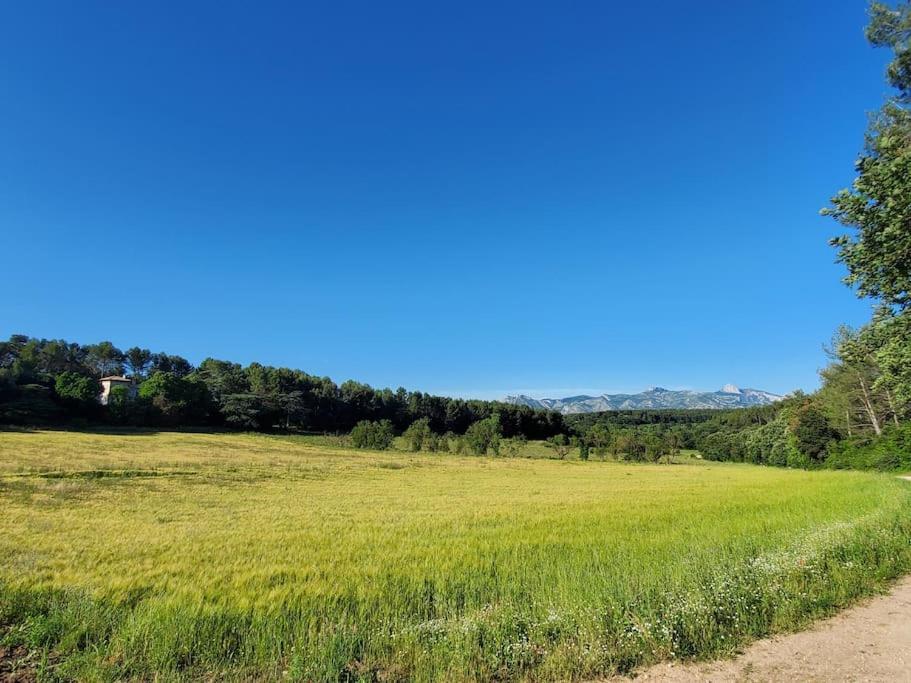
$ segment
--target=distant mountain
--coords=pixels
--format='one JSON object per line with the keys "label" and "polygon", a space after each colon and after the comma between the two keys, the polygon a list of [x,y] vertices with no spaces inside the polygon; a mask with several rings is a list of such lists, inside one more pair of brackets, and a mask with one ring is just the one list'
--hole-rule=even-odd
{"label": "distant mountain", "polygon": [[596,412],[614,410],[659,409],[715,409],[738,408],[769,404],[784,397],[769,392],[753,389],[741,389],[732,384],[726,384],[720,391],[710,392],[700,392],[687,390],[677,391],[656,387],[637,394],[605,394],[598,396],[576,396],[559,399],[536,399],[523,395],[505,397],[504,402],[512,404],[557,411],[564,414]]}

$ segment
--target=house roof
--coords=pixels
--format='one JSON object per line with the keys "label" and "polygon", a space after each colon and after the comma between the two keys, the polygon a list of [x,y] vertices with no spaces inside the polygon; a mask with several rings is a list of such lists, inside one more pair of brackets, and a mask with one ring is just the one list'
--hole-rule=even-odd
{"label": "house roof", "polygon": [[102,381],[123,382],[132,383],[131,379],[124,376],[107,376],[102,378],[98,381]]}

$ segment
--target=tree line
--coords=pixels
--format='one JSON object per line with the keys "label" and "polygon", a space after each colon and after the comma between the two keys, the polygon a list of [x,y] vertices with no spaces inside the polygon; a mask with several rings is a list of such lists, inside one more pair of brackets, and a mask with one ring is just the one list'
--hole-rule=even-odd
{"label": "tree line", "polygon": [[[566,430],[561,414],[498,402],[441,397],[417,391],[375,389],[364,383],[349,380],[339,385],[326,377],[316,377],[300,370],[252,363],[246,366],[208,357],[196,367],[183,357],[136,347],[122,351],[109,341],[89,345],[15,335],[0,344],[0,423],[47,424],[81,421],[148,427],[209,426],[264,431],[350,432],[360,421],[387,422],[396,434],[418,420],[425,420],[432,432],[463,434],[474,424],[496,415],[501,435],[508,437],[521,435],[529,439],[544,439]],[[98,403],[100,377],[125,374],[136,382],[136,397],[124,388],[114,388],[107,406]]]}

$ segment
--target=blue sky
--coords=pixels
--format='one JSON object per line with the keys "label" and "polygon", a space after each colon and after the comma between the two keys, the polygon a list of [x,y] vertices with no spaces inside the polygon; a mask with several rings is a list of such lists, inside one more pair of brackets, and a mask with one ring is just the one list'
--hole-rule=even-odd
{"label": "blue sky", "polygon": [[825,342],[840,322],[863,323],[871,308],[845,288],[827,240],[839,228],[817,212],[837,189],[850,183],[867,116],[889,92],[882,76],[888,56],[863,41],[864,1],[678,2],[485,3],[8,3],[0,12],[0,242],[4,247],[0,332],[144,346],[202,360],[205,356],[298,367],[314,374],[455,395],[494,397],[516,391],[544,395],[640,390],[650,385],[714,389],[728,382],[780,392],[815,388]]}

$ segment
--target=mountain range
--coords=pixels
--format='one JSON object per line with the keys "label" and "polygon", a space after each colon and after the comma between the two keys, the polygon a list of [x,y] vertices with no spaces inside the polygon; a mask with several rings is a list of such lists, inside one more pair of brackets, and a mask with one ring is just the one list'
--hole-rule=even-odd
{"label": "mountain range", "polygon": [[510,395],[503,399],[506,403],[556,411],[566,414],[621,410],[654,409],[715,409],[738,408],[769,404],[784,397],[761,390],[747,388],[741,389],[732,384],[726,384],[721,390],[712,392],[700,392],[689,390],[670,390],[660,387],[655,387],[636,394],[603,394],[599,396],[580,395],[558,399],[545,398],[537,399],[524,395]]}

